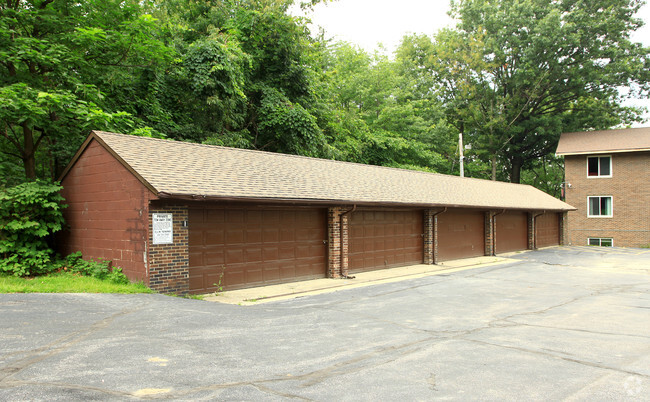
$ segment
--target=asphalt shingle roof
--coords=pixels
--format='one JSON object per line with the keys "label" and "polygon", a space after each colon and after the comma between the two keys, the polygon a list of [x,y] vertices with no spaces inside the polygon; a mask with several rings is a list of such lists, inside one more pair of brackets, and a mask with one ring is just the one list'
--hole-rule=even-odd
{"label": "asphalt shingle roof", "polygon": [[622,152],[650,151],[650,127],[639,128],[621,129],[565,133],[562,133],[560,138],[556,152],[557,155],[567,155]]}
{"label": "asphalt shingle roof", "polygon": [[342,204],[364,204],[471,207],[561,211],[575,209],[569,205],[531,186],[360,164],[265,152],[149,138],[95,131],[86,142],[96,139],[142,179],[149,188],[160,196],[308,202],[326,202]]}

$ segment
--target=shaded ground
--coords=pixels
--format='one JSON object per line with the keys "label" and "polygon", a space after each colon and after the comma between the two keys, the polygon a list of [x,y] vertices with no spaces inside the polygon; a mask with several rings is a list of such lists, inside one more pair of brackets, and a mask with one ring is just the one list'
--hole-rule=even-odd
{"label": "shaded ground", "polygon": [[150,398],[244,400],[348,400],[499,399],[641,400],[650,396],[650,250],[575,247],[549,249],[512,255],[507,263],[246,307],[152,295],[31,294],[0,294],[0,400],[91,400]]}

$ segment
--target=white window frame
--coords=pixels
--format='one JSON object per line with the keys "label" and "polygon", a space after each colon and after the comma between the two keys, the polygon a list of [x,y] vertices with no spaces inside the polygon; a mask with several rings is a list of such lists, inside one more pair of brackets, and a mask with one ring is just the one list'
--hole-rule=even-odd
{"label": "white window frame", "polygon": [[[614,247],[614,243],[613,238],[607,237],[601,238],[603,237],[588,237],[587,241],[587,245],[589,246],[602,247]],[[611,242],[611,246],[603,246],[602,244],[602,240],[608,240]],[[590,244],[591,239],[592,240],[598,240],[599,242],[599,244],[598,245],[594,245]]]}
{"label": "white window frame", "polygon": [[[586,175],[588,179],[607,178],[611,178],[613,173],[613,159],[611,155],[594,155],[592,156],[587,156],[585,162],[586,160]],[[595,176],[590,176],[589,173],[589,158],[598,158],[598,168],[599,174]],[[609,175],[600,175],[600,158],[605,158],[603,157],[608,157],[609,159]]]}
{"label": "white window frame", "polygon": [[[588,218],[612,218],[614,213],[613,196],[609,195],[606,195],[602,196],[587,196],[587,214]],[[592,199],[593,198],[610,198],[611,211],[611,215],[591,215],[590,212],[590,199]],[[600,201],[599,204],[600,206]]]}

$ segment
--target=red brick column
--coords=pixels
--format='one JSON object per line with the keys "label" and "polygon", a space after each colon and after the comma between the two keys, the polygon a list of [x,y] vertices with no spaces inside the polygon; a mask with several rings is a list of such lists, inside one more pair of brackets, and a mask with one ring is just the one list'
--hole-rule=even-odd
{"label": "red brick column", "polygon": [[340,207],[329,207],[328,212],[328,256],[327,277],[332,278],[337,278],[341,277],[341,219],[341,215],[344,211],[344,208]]}
{"label": "red brick column", "polygon": [[[149,212],[149,231],[147,247],[147,258],[146,265],[150,289],[163,293],[172,293],[183,295],[189,293],[189,256],[188,227],[183,224],[188,222],[188,210],[186,206],[171,206],[155,207],[151,206]],[[173,244],[153,244],[153,236],[152,217],[153,213],[172,213],[173,225]]]}
{"label": "red brick column", "polygon": [[344,278],[348,276],[348,262],[349,214],[352,208],[344,207],[330,207],[328,210],[328,258],[327,277],[332,278]]}
{"label": "red brick column", "polygon": [[539,215],[533,212],[528,212],[527,223],[527,233],[528,249],[533,251],[536,247],[535,246],[535,217]]}
{"label": "red brick column", "polygon": [[484,226],[485,230],[485,256],[493,256],[495,251],[493,245],[494,245],[493,240],[495,235],[494,231],[495,229],[492,224],[493,222],[493,216],[498,212],[492,211],[485,211],[485,222]]}
{"label": "red brick column", "polygon": [[436,248],[434,243],[437,243],[436,228],[437,219],[434,215],[436,211],[428,209],[424,211],[424,256],[423,260],[424,264],[430,264],[430,265],[435,263],[435,254]]}

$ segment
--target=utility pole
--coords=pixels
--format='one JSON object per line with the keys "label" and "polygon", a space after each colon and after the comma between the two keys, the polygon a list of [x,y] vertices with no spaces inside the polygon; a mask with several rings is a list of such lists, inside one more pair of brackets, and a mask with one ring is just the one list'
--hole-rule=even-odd
{"label": "utility pole", "polygon": [[463,135],[461,131],[459,134],[459,151],[460,173],[460,177],[464,177],[464,167],[463,140]]}

